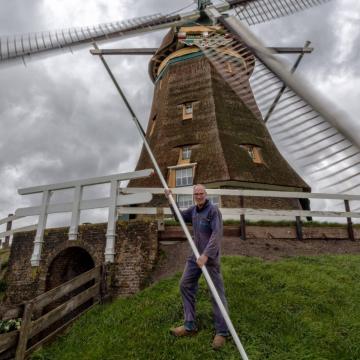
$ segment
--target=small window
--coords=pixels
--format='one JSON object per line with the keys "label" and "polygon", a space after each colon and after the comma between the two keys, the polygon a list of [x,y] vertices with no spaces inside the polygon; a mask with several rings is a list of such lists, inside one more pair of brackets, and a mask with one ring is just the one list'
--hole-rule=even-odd
{"label": "small window", "polygon": [[155,126],[156,122],[156,115],[155,115],[152,120],[150,132],[149,136],[150,134],[150,138],[151,137],[154,131]]}
{"label": "small window", "polygon": [[193,103],[186,103],[184,104],[183,105],[183,120],[185,120],[192,119],[193,113]]}
{"label": "small window", "polygon": [[249,155],[254,162],[255,159],[255,154],[254,147],[252,146],[248,146],[247,149]]}
{"label": "small window", "polygon": [[193,205],[193,196],[191,195],[177,195],[177,202],[179,207],[182,208],[187,208]]}
{"label": "small window", "polygon": [[262,164],[264,163],[261,152],[261,148],[257,146],[251,145],[241,145],[241,147],[245,149],[248,153],[253,162],[256,163]]}
{"label": "small window", "polygon": [[185,168],[177,169],[176,172],[176,187],[186,186],[194,184],[193,183],[193,168],[191,167],[189,168]]}
{"label": "small window", "polygon": [[182,160],[190,160],[191,154],[191,148],[187,146],[182,148]]}
{"label": "small window", "polygon": [[233,69],[231,64],[232,63],[228,62],[226,64],[226,71],[228,74],[232,74],[233,73]]}
{"label": "small window", "polygon": [[[192,206],[194,203],[193,199],[193,195],[177,195],[177,202],[178,206],[182,208],[186,208]],[[207,199],[211,201],[214,205],[220,206],[220,196],[218,195],[207,195]]]}
{"label": "small window", "polygon": [[218,195],[207,195],[207,198],[214,204],[218,206],[220,206],[220,196]]}

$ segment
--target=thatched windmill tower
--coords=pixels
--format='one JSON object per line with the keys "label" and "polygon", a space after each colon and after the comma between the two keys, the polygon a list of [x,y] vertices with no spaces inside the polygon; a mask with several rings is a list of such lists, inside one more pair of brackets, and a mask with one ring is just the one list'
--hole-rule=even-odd
{"label": "thatched windmill tower", "polygon": [[[279,153],[264,123],[251,91],[249,78],[254,68],[254,57],[246,58],[239,52],[224,48],[219,51],[226,53],[226,61],[222,64],[223,72],[230,77],[235,73],[243,73],[243,82],[252,96],[243,101],[200,49],[194,45],[194,40],[205,41],[213,35],[218,34],[226,39],[227,36],[219,26],[213,26],[206,24],[200,25],[191,24],[171,29],[149,63],[149,73],[155,85],[153,102],[147,132],[151,147],[168,182],[169,187],[176,187],[202,183],[211,188],[238,188],[292,191],[310,191],[310,188]],[[142,187],[160,187],[160,181],[154,177],[132,181],[129,186]],[[263,206],[265,201],[269,207],[299,207],[297,203],[287,201],[274,203],[266,199],[257,204]],[[136,169],[143,169],[152,165],[145,149],[142,150]],[[190,195],[179,195],[178,199],[179,205],[187,206],[192,200]],[[222,206],[228,206],[230,199],[221,199]],[[252,206],[256,206],[257,200],[252,200]]]}

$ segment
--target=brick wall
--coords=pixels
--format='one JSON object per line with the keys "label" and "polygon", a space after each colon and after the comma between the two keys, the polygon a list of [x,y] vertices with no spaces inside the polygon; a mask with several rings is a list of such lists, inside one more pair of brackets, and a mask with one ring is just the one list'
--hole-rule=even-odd
{"label": "brick wall", "polygon": [[[8,269],[5,278],[8,285],[5,301],[8,304],[16,304],[28,300],[94,266],[101,265],[104,261],[104,253],[105,249],[107,224],[80,225],[78,240],[74,241],[68,241],[68,228],[59,228],[46,230],[40,266],[36,268],[31,267],[30,260],[33,249],[33,243],[36,232],[15,233],[11,250]],[[109,266],[108,291],[110,296],[129,295],[135,293],[146,285],[157,258],[157,228],[155,223],[142,221],[117,222],[117,236],[115,246],[115,263]]]}

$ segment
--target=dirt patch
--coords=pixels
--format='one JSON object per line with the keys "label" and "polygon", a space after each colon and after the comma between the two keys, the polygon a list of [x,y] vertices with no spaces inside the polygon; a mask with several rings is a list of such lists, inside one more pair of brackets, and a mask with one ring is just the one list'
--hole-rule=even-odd
{"label": "dirt patch", "polygon": [[[236,236],[227,236],[223,238],[222,249],[222,255],[236,255],[256,257],[271,261],[294,256],[313,256],[327,254],[360,254],[360,240],[352,241],[345,239],[314,239],[308,240],[306,239],[301,241],[293,239],[274,239],[269,237],[265,238],[250,238],[246,240],[242,240]],[[152,277],[154,281],[167,277],[179,271],[182,271],[187,257],[190,253],[190,248],[185,239],[178,241],[161,242],[160,247],[161,256]]]}
{"label": "dirt patch", "polygon": [[237,238],[229,237],[223,238],[223,244],[222,251],[223,255],[238,255],[258,257],[267,260],[277,260],[285,257],[298,256],[306,256],[326,254],[360,254],[360,241],[352,241],[344,239],[339,240],[335,239],[323,239],[301,240],[303,241],[288,239],[249,239],[244,241]]}

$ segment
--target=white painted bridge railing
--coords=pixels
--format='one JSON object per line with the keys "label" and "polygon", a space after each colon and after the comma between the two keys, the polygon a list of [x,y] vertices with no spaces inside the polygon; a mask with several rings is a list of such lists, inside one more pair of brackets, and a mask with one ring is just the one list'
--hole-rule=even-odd
{"label": "white painted bridge railing", "polygon": [[[7,228],[5,232],[0,233],[0,238],[8,237],[17,232],[37,229],[34,244],[34,249],[31,260],[32,266],[38,266],[40,261],[42,247],[47,218],[48,214],[71,212],[71,221],[68,238],[72,241],[77,239],[80,214],[81,210],[104,208],[108,208],[108,224],[106,236],[105,261],[114,262],[114,255],[115,229],[117,216],[122,214],[133,215],[171,215],[170,207],[130,207],[125,205],[144,204],[150,201],[153,195],[164,195],[164,190],[160,188],[130,188],[119,187],[120,181],[146,177],[153,174],[153,169],[139,171],[49,185],[33,187],[19,190],[19,194],[24,195],[42,193],[42,206],[37,206],[17,209],[15,214],[0,220],[0,225],[7,224],[28,216],[39,216],[38,224],[11,229]],[[360,195],[314,193],[250,190],[206,189],[209,195],[248,197],[255,197],[336,200],[340,200],[344,203],[345,211],[282,210],[242,208],[220,208],[223,215],[240,218],[242,237],[245,238],[245,215],[265,217],[263,216],[291,217],[296,219],[298,238],[302,238],[301,227],[301,218],[305,217],[338,218],[347,218],[349,237],[354,241],[354,236],[352,224],[352,218],[360,219],[360,211],[350,211],[350,201],[360,201]],[[84,187],[106,183],[111,183],[109,197],[86,200],[81,199]],[[50,197],[55,191],[74,188],[74,201],[63,203],[50,203]],[[192,195],[192,187],[173,188],[173,195]]]}
{"label": "white painted bridge railing", "polygon": [[6,224],[6,230],[2,232],[0,232],[0,240],[3,239],[5,240],[1,242],[1,248],[9,246],[10,238],[12,235],[18,232],[31,231],[36,229],[36,225],[32,225],[19,227],[15,229],[12,228],[13,224],[13,222],[22,218],[24,217],[22,217],[11,214],[9,214],[6,218],[0,219],[0,226],[4,224]]}
{"label": "white painted bridge railing", "polygon": [[[69,241],[77,240],[79,222],[80,218],[80,211],[89,209],[108,208],[108,222],[106,237],[105,262],[114,262],[117,212],[117,208],[125,205],[145,203],[149,202],[153,198],[150,192],[144,192],[124,195],[119,193],[119,182],[122,181],[147,177],[153,174],[152,168],[145,170],[80,180],[21,189],[17,190],[20,195],[25,195],[42,193],[42,200],[40,206],[20,208],[15,211],[15,215],[0,220],[0,224],[8,223],[15,220],[29,216],[38,216],[39,218],[37,225],[10,230],[0,234],[0,236],[10,236],[16,232],[36,229],[33,253],[31,259],[32,266],[39,266],[41,255],[42,245],[44,242],[44,233],[46,226],[47,218],[49,214],[71,212],[71,222],[68,235]],[[86,200],[82,200],[83,188],[106,183],[110,183],[110,193],[109,197]],[[72,202],[50,204],[50,199],[52,194],[58,190],[74,189],[74,198]]]}

